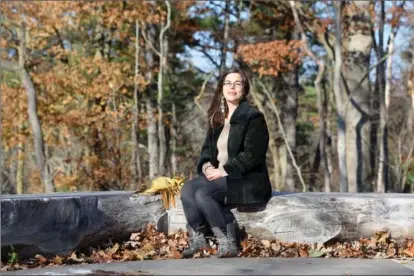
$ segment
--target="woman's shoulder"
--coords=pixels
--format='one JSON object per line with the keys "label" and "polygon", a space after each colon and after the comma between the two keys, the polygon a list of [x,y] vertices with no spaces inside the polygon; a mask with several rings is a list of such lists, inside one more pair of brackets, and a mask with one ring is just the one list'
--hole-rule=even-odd
{"label": "woman's shoulder", "polygon": [[263,117],[264,115],[258,108],[249,103],[248,114],[248,118],[250,119],[259,117]]}
{"label": "woman's shoulder", "polygon": [[236,110],[231,119],[231,121],[236,122],[245,122],[264,115],[263,114],[263,113],[247,101],[243,101],[240,105]]}

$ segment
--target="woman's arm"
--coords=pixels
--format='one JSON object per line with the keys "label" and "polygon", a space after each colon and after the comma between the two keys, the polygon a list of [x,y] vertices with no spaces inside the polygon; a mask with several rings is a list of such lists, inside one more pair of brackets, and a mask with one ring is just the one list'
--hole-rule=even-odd
{"label": "woman's arm", "polygon": [[[207,169],[208,165],[206,165],[205,164],[211,162],[213,158],[211,154],[210,145],[210,140],[211,128],[208,129],[201,151],[197,166],[197,173],[200,174],[204,173],[204,169]],[[205,166],[203,168],[203,165],[205,165]]]}
{"label": "woman's arm", "polygon": [[252,169],[261,164],[265,161],[267,149],[268,149],[269,135],[267,125],[263,115],[260,111],[254,115],[251,119],[247,128],[246,134],[244,142],[244,150],[235,157],[229,160],[223,167],[230,177],[234,177],[236,178],[241,177],[246,174]]}

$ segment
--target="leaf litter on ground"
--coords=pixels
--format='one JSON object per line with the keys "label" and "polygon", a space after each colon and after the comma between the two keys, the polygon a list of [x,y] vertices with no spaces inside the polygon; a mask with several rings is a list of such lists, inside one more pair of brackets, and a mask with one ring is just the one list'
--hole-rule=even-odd
{"label": "leaf litter on ground", "polygon": [[[116,243],[108,243],[96,248],[89,248],[89,252],[72,252],[65,256],[55,256],[51,259],[37,253],[33,258],[7,263],[1,263],[1,271],[6,271],[76,264],[120,262],[146,260],[181,259],[183,250],[188,247],[188,233],[180,230],[173,234],[167,235],[156,230],[154,225],[149,224],[146,228],[136,233],[131,234],[129,240]],[[333,241],[310,244],[306,243],[286,242],[277,239],[269,240],[261,240],[249,235],[241,242],[241,250],[238,257],[243,258],[259,257],[264,258],[268,257],[291,258],[303,257],[322,258],[370,258],[414,260],[414,239],[407,239],[402,243],[396,242],[387,231],[382,231],[373,234],[371,238],[362,238],[358,240],[345,242]],[[209,240],[211,248],[195,254],[193,258],[208,258],[215,254],[218,246],[217,241],[213,237]]]}

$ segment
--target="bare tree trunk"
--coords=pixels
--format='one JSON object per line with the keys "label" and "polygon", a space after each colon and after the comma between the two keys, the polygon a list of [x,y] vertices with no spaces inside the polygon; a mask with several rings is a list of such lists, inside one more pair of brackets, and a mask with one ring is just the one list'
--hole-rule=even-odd
{"label": "bare tree trunk", "polygon": [[176,158],[177,144],[177,125],[176,106],[174,102],[172,104],[172,113],[171,132],[171,165],[172,173],[174,174],[178,172],[177,157]]}
{"label": "bare tree trunk", "polygon": [[346,159],[346,128],[344,106],[345,96],[344,98],[344,93],[341,88],[342,55],[341,44],[342,44],[341,33],[341,23],[342,3],[338,1],[334,3],[335,9],[335,34],[336,38],[335,43],[335,59],[334,82],[334,91],[336,104],[337,108],[338,124],[338,140],[337,145],[338,163],[340,179],[340,192],[348,192],[347,166]]}
{"label": "bare tree trunk", "polygon": [[[154,110],[154,106],[152,100],[152,92],[155,92],[151,84],[153,80],[153,75],[152,73],[154,61],[153,53],[149,42],[147,40],[146,47],[146,61],[148,69],[146,75],[146,80],[150,83],[146,90],[145,103],[147,115],[147,131],[149,162],[149,178],[152,179],[159,174],[158,167],[159,169],[158,156],[158,146],[157,123],[156,118]],[[150,29],[148,33],[148,39],[154,38],[154,33],[153,26],[150,26]]]}
{"label": "bare tree trunk", "polygon": [[325,192],[331,192],[330,173],[328,167],[328,163],[325,148],[326,134],[325,111],[322,98],[323,97],[322,92],[321,82],[323,78],[325,70],[325,65],[323,60],[319,60],[313,52],[309,49],[308,44],[307,38],[300,19],[297,10],[295,1],[289,1],[291,6],[292,12],[295,19],[296,25],[300,32],[302,41],[304,45],[305,52],[318,64],[318,74],[316,79],[314,83],[317,96],[317,101],[319,117],[320,125],[320,136],[318,146],[318,150],[320,157],[318,158],[321,162],[324,170],[324,188]]}
{"label": "bare tree trunk", "polygon": [[224,14],[225,12],[224,30],[223,41],[221,49],[220,71],[221,75],[223,73],[226,68],[227,50],[228,46],[229,28],[229,27],[230,5],[232,1],[225,1],[225,5]]}
{"label": "bare tree trunk", "polygon": [[320,149],[321,163],[324,173],[324,192],[331,192],[331,176],[329,171],[326,150],[326,122],[325,111],[323,101],[323,97],[321,85],[321,81],[325,70],[323,61],[318,65],[320,66],[318,75],[315,81],[315,85],[317,97],[319,113],[320,131],[319,147]]}
{"label": "bare tree trunk", "polygon": [[[298,97],[299,90],[298,73],[297,67],[294,71],[287,74],[285,79],[287,84],[289,88],[284,90],[284,97],[282,109],[282,123],[285,130],[288,143],[294,155],[296,155],[296,125],[297,119]],[[287,162],[286,161],[285,182],[285,190],[289,192],[293,192],[296,190],[295,187],[296,180],[294,176],[294,170],[293,161],[290,157],[289,159],[287,153],[287,147],[282,147],[283,154],[280,155],[285,158],[286,158]],[[296,32],[295,36],[299,35]],[[293,39],[297,39],[296,37]]]}
{"label": "bare tree trunk", "polygon": [[332,159],[333,151],[332,124],[331,117],[332,119],[332,112],[331,97],[331,93],[327,93],[329,92],[324,88],[324,104],[326,112],[325,121],[326,119],[326,160],[329,173],[330,177],[331,185],[332,188],[332,182],[333,164]]}
{"label": "bare tree trunk", "polygon": [[164,1],[167,6],[167,12],[168,12],[166,25],[162,29],[159,36],[160,53],[159,58],[160,58],[158,78],[158,125],[159,147],[159,172],[161,175],[165,174],[166,168],[166,141],[164,125],[163,118],[163,81],[164,69],[167,64],[168,36],[165,35],[167,30],[170,28],[171,16],[171,9],[170,4],[168,0]]}
{"label": "bare tree trunk", "polygon": [[368,75],[370,64],[370,55],[373,41],[370,31],[371,27],[369,10],[371,3],[370,1],[354,1],[349,3],[345,4],[346,16],[344,19],[344,25],[350,28],[344,31],[344,47],[346,55],[344,62],[343,71],[344,85],[349,98],[345,107],[346,117],[346,156],[348,175],[349,192],[367,192],[372,191],[370,158],[370,131],[371,125],[370,92]]}
{"label": "bare tree trunk", "polygon": [[[136,20],[136,42],[135,46],[136,50],[135,57],[135,69],[134,92],[134,106],[133,113],[134,115],[132,127],[132,142],[133,146],[132,155],[132,169],[134,177],[134,182],[138,185],[140,185],[142,180],[142,176],[141,161],[139,149],[139,104],[140,106],[139,100],[137,80],[138,75],[139,71],[139,60],[140,48],[139,44],[140,32],[138,20]],[[137,189],[140,187],[136,187]]]}
{"label": "bare tree trunk", "polygon": [[158,127],[159,149],[159,159],[158,170],[160,175],[166,174],[165,173],[166,150],[166,140],[164,127],[163,116],[163,106],[162,108],[163,100],[163,71],[165,63],[164,58],[164,41],[160,40],[160,53],[161,51],[160,59],[160,63],[158,75],[158,99],[157,103],[158,115]]}
{"label": "bare tree trunk", "polygon": [[[387,54],[386,75],[385,86],[385,90],[382,96],[381,94],[380,125],[380,136],[381,140],[378,173],[377,192],[386,192],[390,189],[389,180],[389,169],[388,162],[389,164],[388,151],[388,128],[387,124],[388,116],[388,110],[390,98],[391,85],[392,77],[392,66],[394,46],[394,38],[395,33],[391,31],[389,42]],[[384,6],[385,4],[381,1],[382,8],[383,20],[385,20],[385,10]]]}
{"label": "bare tree trunk", "polygon": [[45,153],[45,149],[42,130],[40,121],[37,114],[37,104],[36,93],[30,76],[24,67],[25,63],[25,36],[26,32],[24,22],[21,23],[20,35],[19,60],[20,76],[21,74],[22,83],[27,93],[28,99],[28,115],[30,123],[34,137],[34,143],[37,162],[37,165],[41,173],[41,176],[44,187],[45,193],[51,193],[56,191],[54,186],[53,179],[51,176],[47,162]]}

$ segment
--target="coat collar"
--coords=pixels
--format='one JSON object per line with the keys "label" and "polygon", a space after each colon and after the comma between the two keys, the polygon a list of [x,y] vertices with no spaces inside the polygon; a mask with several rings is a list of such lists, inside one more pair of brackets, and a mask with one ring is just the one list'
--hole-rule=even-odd
{"label": "coat collar", "polygon": [[230,120],[230,123],[243,123],[247,122],[249,115],[250,104],[249,103],[246,99],[243,99],[238,106],[234,112]]}

